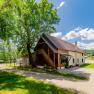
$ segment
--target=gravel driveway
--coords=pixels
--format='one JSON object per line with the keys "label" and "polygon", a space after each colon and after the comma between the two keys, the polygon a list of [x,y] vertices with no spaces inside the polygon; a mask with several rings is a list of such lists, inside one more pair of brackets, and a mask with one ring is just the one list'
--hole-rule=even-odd
{"label": "gravel driveway", "polygon": [[63,88],[70,88],[75,89],[79,91],[85,92],[87,94],[94,94],[94,69],[89,69],[81,68],[77,68],[75,69],[71,69],[71,72],[73,70],[75,72],[88,73],[89,75],[89,80],[87,81],[76,81],[78,80],[74,81],[67,79],[62,78],[64,77],[56,77],[56,76],[44,73],[38,73],[26,71],[23,71],[14,69],[10,70],[12,69],[8,70],[4,70],[6,71],[16,73],[16,74],[20,74],[26,76],[35,78],[41,80],[51,83]]}
{"label": "gravel driveway", "polygon": [[55,80],[50,82],[53,82],[54,84],[58,84],[57,85],[62,87],[71,88],[75,89],[79,91],[83,91],[87,93],[88,94],[94,94],[94,69],[87,69],[83,68],[79,68],[73,71],[79,72],[88,73],[89,75],[89,80],[87,81],[77,81],[73,82],[75,81],[61,80]]}

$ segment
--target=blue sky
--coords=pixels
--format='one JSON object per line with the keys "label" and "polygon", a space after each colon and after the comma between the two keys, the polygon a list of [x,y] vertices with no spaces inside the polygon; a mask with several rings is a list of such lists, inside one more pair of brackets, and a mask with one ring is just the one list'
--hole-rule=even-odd
{"label": "blue sky", "polygon": [[59,32],[52,35],[59,37],[58,36],[65,40],[73,42],[77,41],[79,46],[83,48],[86,47],[84,48],[94,49],[94,0],[51,0],[49,1],[53,3],[55,8],[56,8],[61,19],[59,24],[57,25],[56,26],[57,32]]}

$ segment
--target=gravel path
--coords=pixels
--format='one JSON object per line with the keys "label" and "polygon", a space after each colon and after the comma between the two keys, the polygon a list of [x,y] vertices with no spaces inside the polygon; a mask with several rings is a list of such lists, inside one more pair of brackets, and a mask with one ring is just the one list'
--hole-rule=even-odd
{"label": "gravel path", "polygon": [[94,60],[85,60],[85,63],[93,63],[94,65]]}
{"label": "gravel path", "polygon": [[94,69],[86,69],[82,68],[78,68],[76,69],[71,69],[71,71],[74,70],[72,71],[77,72],[88,73],[89,75],[89,80],[87,81],[76,81],[78,80],[75,81],[63,78],[63,77],[56,76],[44,73],[40,73],[25,71],[13,69],[7,70],[4,69],[4,71],[12,72],[18,74],[23,75],[28,77],[32,77],[37,79],[51,83],[63,88],[70,88],[75,89],[79,91],[85,92],[87,94],[94,94]]}

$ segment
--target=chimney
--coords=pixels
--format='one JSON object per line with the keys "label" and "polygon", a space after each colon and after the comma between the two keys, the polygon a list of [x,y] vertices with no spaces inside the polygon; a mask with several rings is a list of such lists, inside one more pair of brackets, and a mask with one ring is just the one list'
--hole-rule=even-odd
{"label": "chimney", "polygon": [[75,43],[75,46],[77,46],[77,40]]}

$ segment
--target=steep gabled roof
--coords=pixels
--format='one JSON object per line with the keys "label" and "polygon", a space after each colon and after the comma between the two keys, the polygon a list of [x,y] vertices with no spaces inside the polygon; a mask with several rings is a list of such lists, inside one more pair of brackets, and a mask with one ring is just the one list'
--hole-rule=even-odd
{"label": "steep gabled roof", "polygon": [[48,43],[50,42],[52,46],[55,46],[53,47],[59,49],[57,48],[62,49],[69,51],[77,52],[84,53],[84,52],[75,45],[71,43],[61,39],[51,36],[45,33],[43,33],[42,36]]}

